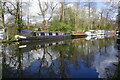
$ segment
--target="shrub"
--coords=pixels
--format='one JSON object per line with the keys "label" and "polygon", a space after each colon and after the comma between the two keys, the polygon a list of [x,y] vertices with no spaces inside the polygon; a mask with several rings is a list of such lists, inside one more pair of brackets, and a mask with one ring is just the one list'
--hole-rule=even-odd
{"label": "shrub", "polygon": [[60,20],[55,19],[51,22],[50,26],[51,24],[50,29],[50,31],[56,31],[69,32],[71,31],[71,26],[62,22],[58,21]]}

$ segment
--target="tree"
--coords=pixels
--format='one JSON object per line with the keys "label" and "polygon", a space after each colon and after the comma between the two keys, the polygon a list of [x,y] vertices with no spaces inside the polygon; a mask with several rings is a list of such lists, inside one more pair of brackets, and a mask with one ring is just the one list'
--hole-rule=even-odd
{"label": "tree", "polygon": [[75,24],[74,28],[75,26],[74,30],[77,31],[78,31],[79,23],[80,21],[79,16],[80,12],[79,14],[80,6],[79,8],[80,4],[80,0],[77,1],[79,2],[76,2],[75,7],[76,5],[75,17]]}
{"label": "tree", "polygon": [[120,0],[118,4],[119,5],[118,8],[118,13],[117,17],[118,29],[120,32]]}
{"label": "tree", "polygon": [[[57,4],[53,4],[55,3],[53,2],[48,3],[50,2],[42,2],[39,0],[38,1],[39,5],[40,13],[37,14],[40,16],[42,16],[43,22],[42,20],[44,28],[46,27],[48,31],[48,24],[51,19],[52,19],[54,13],[55,7],[56,9]],[[47,12],[50,8],[50,13],[49,11],[50,15],[48,19],[46,19]]]}
{"label": "tree", "polygon": [[70,7],[66,8],[65,7],[65,12],[66,16],[65,14],[65,19],[64,23],[65,23],[70,25],[72,30],[75,31],[75,26],[74,28],[75,24],[75,11]]}
{"label": "tree", "polygon": [[114,15],[113,14],[117,13],[118,9],[118,3],[116,2],[105,2],[104,5],[108,7],[105,9],[104,8],[105,21],[105,28],[109,28],[108,29],[113,27],[114,26],[114,30],[115,28],[116,30],[115,25],[112,24],[116,24],[114,23],[115,21],[113,19]]}
{"label": "tree", "polygon": [[69,32],[71,31],[71,26],[68,24],[63,23],[65,22],[60,22],[59,19],[56,18],[55,17],[51,23],[50,31],[56,31]]}
{"label": "tree", "polygon": [[27,20],[27,24],[29,30],[30,22],[30,7],[29,9],[30,5],[30,0],[29,0],[28,7],[28,11]]}
{"label": "tree", "polygon": [[91,1],[89,0],[90,1],[86,3],[85,4],[84,6],[88,7],[88,17],[89,25],[88,29],[93,29],[93,24],[92,26],[93,21],[92,20],[92,16],[95,16],[90,13],[93,11],[90,11],[96,7],[96,2],[90,2]]}
{"label": "tree", "polygon": [[[21,0],[17,0],[15,3],[17,4],[15,4],[9,1],[7,1],[8,5],[6,5],[8,13],[12,15],[13,17],[14,15],[15,21],[16,26],[17,25],[18,34],[20,34],[20,32],[22,28],[22,12],[21,14],[22,10],[21,12],[22,8],[21,10],[22,4],[21,6],[22,2]],[[10,5],[14,8],[13,9],[9,7]]]}
{"label": "tree", "polygon": [[60,13],[60,22],[64,22],[65,12],[65,0],[63,0],[59,3],[61,4]]}
{"label": "tree", "polygon": [[5,28],[5,16],[4,18],[5,12],[5,6],[6,2],[4,2],[0,1],[0,10],[1,16],[0,14],[1,18],[2,27]]}

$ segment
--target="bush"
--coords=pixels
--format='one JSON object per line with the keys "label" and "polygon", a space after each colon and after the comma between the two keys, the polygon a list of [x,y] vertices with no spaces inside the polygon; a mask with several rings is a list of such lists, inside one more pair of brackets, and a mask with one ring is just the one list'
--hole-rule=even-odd
{"label": "bush", "polygon": [[69,32],[71,31],[71,26],[62,22],[58,21],[60,20],[55,19],[51,22],[50,26],[51,24],[50,29],[50,31],[56,31]]}

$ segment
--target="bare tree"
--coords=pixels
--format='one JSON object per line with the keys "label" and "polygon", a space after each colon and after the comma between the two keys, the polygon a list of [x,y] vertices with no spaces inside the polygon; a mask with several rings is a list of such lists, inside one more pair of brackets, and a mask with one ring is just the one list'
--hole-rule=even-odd
{"label": "bare tree", "polygon": [[29,30],[30,22],[30,7],[29,9],[30,5],[30,0],[29,0],[28,7],[28,11],[27,20],[27,24]]}
{"label": "bare tree", "polygon": [[50,2],[50,6],[49,4],[51,10],[50,13],[51,11],[50,16],[48,20],[49,22],[52,18],[54,13],[54,11],[56,7],[58,5],[53,3],[55,2]]}
{"label": "bare tree", "polygon": [[63,0],[59,3],[61,4],[60,17],[60,22],[63,22],[64,21],[65,13],[65,9],[64,11],[65,7],[65,0]]}
{"label": "bare tree", "polygon": [[[42,16],[44,29],[46,27],[48,27],[48,22],[52,19],[54,12],[54,11],[56,7],[58,5],[53,3],[55,2],[49,2],[51,3],[46,2],[42,2],[39,0],[38,0],[39,4],[40,13],[37,14],[40,16]],[[47,11],[49,11],[50,15],[48,19],[46,19]]]}
{"label": "bare tree", "polygon": [[4,2],[0,1],[0,6],[1,16],[0,14],[1,18],[2,27],[5,28],[5,15],[4,17],[5,13],[5,6],[6,2]]}
{"label": "bare tree", "polygon": [[39,4],[40,13],[37,14],[41,16],[42,14],[43,20],[44,21],[45,21],[45,17],[48,9],[49,7],[48,6],[48,2],[43,2],[44,7],[43,5],[42,7],[42,2],[39,0],[38,0]]}
{"label": "bare tree", "polygon": [[95,2],[90,2],[91,1],[89,0],[89,2],[88,2],[86,3],[88,4],[84,5],[88,7],[88,20],[90,25],[91,26],[87,28],[89,29],[93,29],[93,27],[92,22],[93,24],[92,20],[91,16],[92,16],[91,12],[93,11],[90,10],[95,9],[93,8],[97,5],[96,4]]}
{"label": "bare tree", "polygon": [[79,2],[76,2],[76,6],[75,17],[75,31],[77,31],[80,23],[79,15],[80,7],[80,0],[76,0]]}
{"label": "bare tree", "polygon": [[6,6],[8,13],[14,16],[15,18],[15,23],[17,26],[18,30],[18,34],[19,34],[22,27],[22,10],[21,12],[22,8],[21,10],[22,4],[22,0],[17,0],[15,5],[14,3],[13,3],[9,1],[6,2],[14,8],[12,9],[10,9],[8,5]]}
{"label": "bare tree", "polygon": [[105,2],[104,5],[108,7],[104,10],[104,15],[106,16],[105,19],[105,26],[113,25],[112,24],[114,20],[113,19],[114,16],[112,15],[115,13],[117,13],[118,9],[118,3],[116,2],[111,2],[113,1],[109,2]]}

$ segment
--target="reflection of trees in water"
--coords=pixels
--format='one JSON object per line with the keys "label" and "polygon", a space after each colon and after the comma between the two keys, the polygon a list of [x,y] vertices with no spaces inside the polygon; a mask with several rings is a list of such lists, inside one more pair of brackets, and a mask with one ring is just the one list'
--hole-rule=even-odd
{"label": "reflection of trees in water", "polygon": [[0,79],[2,79],[2,56],[4,48],[4,46],[1,42],[0,45]]}
{"label": "reflection of trees in water", "polygon": [[[25,69],[31,68],[29,67],[32,66],[35,61],[39,61],[40,64],[37,65],[39,65],[38,70],[38,72],[36,72],[36,75],[41,76],[48,76],[47,74],[51,75],[49,74],[59,75],[59,77],[69,77],[70,70],[69,65],[69,64],[73,64],[76,69],[80,69],[80,63],[84,64],[87,67],[92,67],[94,63],[95,55],[95,53],[99,52],[102,56],[104,51],[106,54],[107,52],[107,47],[111,44],[113,40],[106,39],[104,40],[88,41],[84,40],[76,41],[69,41],[64,44],[51,46],[46,47],[43,43],[42,47],[40,47],[40,45],[31,46],[31,50],[30,51],[26,51],[22,52],[23,50],[17,47],[20,45],[7,45],[5,54],[3,56],[3,66],[5,71],[3,71],[8,73],[9,74],[4,73],[4,75],[5,77],[9,75],[11,74],[9,73],[14,73],[14,74],[18,72],[22,75]],[[48,72],[45,74],[43,74],[42,71],[45,70]],[[55,60],[58,58],[59,61],[56,61],[59,63],[55,63]],[[16,69],[17,71],[14,70]],[[49,77],[51,77],[50,75]],[[57,69],[54,69],[55,68]],[[12,71],[9,71],[10,70]]]}
{"label": "reflection of trees in water", "polygon": [[58,72],[60,76],[60,78],[64,78],[68,77],[67,72],[65,71],[69,71],[68,68],[69,70],[68,66],[69,62],[68,64],[65,60],[68,55],[69,45],[67,44],[63,44],[65,45],[57,45],[53,47],[52,48],[53,51],[57,51],[60,55],[59,60],[59,65],[58,63],[59,67],[59,68]]}
{"label": "reflection of trees in water", "polygon": [[[72,50],[70,52],[74,53],[72,58],[71,58],[76,59],[76,63],[79,60],[82,61],[82,63],[84,63],[88,67],[91,65],[91,62],[93,58],[92,57],[93,56],[93,53],[91,52],[91,48],[92,46],[91,45],[92,42],[91,41],[85,41],[85,40],[77,41],[77,42],[76,41],[71,44],[72,45],[71,48]],[[73,49],[72,49],[73,48]]]}
{"label": "reflection of trees in water", "polygon": [[[48,67],[46,66],[51,67],[53,64],[54,66],[53,60],[57,58],[59,55],[57,55],[53,53],[50,52],[50,47],[46,47],[42,45],[42,48],[41,48],[37,46],[35,47],[36,46],[32,47],[35,49],[33,50],[32,50],[29,52],[21,52],[23,51],[19,48],[17,47],[20,45],[6,45],[6,49],[3,56],[3,65],[4,69],[2,70],[5,70],[4,73],[5,71],[4,76],[7,77],[5,76],[9,77],[11,73],[13,77],[13,74],[16,73],[17,75],[18,71],[20,75],[19,76],[21,75],[22,77],[22,73],[25,68],[30,67],[30,64],[35,61],[38,60],[40,60],[40,64],[41,62],[39,69],[39,73],[40,71],[42,68],[43,67]],[[10,48],[12,47],[13,49]],[[6,73],[7,71],[7,75]]]}
{"label": "reflection of trees in water", "polygon": [[95,58],[96,58],[94,62],[94,66],[96,67],[97,72],[99,72],[99,78],[111,78],[114,74],[114,72],[116,67],[117,66],[113,65],[117,63],[117,56],[116,58],[117,53],[115,47],[115,39],[113,38],[111,39],[107,38],[109,39],[105,39],[101,41],[99,41],[99,52],[97,53]]}
{"label": "reflection of trees in water", "polygon": [[[79,43],[75,41],[72,45],[76,44],[78,46],[79,50],[78,52],[80,53],[78,54],[80,58],[81,59],[85,60],[86,67],[87,66],[89,67],[92,66],[94,60],[94,56],[95,54],[94,53],[100,52],[102,55],[103,51],[105,53],[107,53],[107,47],[111,45],[111,43],[114,43],[114,39],[106,39],[102,40],[90,41],[87,41],[83,40],[79,41]],[[77,51],[76,49],[75,51]]]}
{"label": "reflection of trees in water", "polygon": [[[102,40],[90,41],[80,40],[82,41],[73,41],[72,43],[68,43],[62,46],[55,46],[54,49],[55,50],[62,53],[62,54],[65,54],[65,51],[68,56],[66,56],[64,55],[64,58],[62,57],[63,55],[59,57],[62,58],[62,63],[66,61],[63,60],[68,60],[74,64],[76,68],[77,67],[80,68],[79,60],[81,63],[85,63],[83,64],[87,66],[85,67],[89,67],[93,66],[94,62],[93,64],[94,61],[95,53],[100,52],[98,51],[103,52],[104,50],[104,46],[106,49],[107,47],[107,46],[111,45],[111,42],[113,41],[106,39],[104,40],[106,41]],[[70,65],[68,64],[70,63],[66,63],[66,67],[62,68],[66,70],[67,68],[67,64]],[[106,47],[105,46],[106,44]],[[69,73],[69,70],[68,71]]]}
{"label": "reflection of trees in water", "polygon": [[[14,45],[6,44],[8,45],[4,45],[7,46],[4,48],[8,50],[3,50],[4,52],[3,56],[2,54],[3,59],[2,60],[3,74],[3,79],[5,75],[6,76],[7,76],[11,73],[14,73],[14,71],[12,71],[13,67],[17,65],[17,63],[16,65],[17,61],[15,57],[19,57],[15,54],[16,55],[11,55],[15,53],[12,53],[12,50],[15,51],[15,49],[16,49]],[[11,67],[8,67],[12,64],[14,63],[15,64]],[[12,47],[14,49],[11,50]],[[8,73],[6,73],[7,70]]]}

